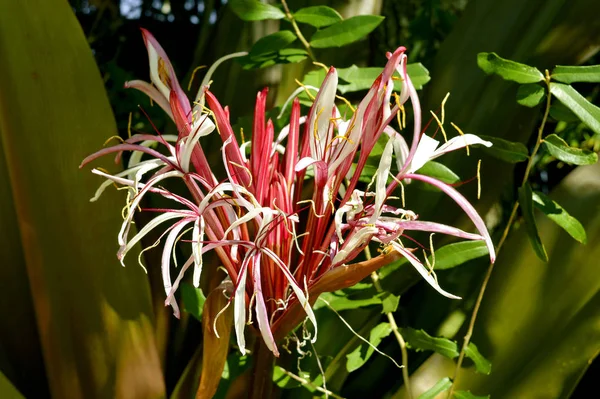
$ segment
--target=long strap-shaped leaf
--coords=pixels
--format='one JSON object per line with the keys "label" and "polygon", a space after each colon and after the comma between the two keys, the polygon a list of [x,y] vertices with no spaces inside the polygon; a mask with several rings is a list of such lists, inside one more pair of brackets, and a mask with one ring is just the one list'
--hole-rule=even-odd
{"label": "long strap-shaped leaf", "polygon": [[146,277],[137,265],[122,269],[115,258],[116,242],[112,240],[118,228],[121,200],[115,192],[96,204],[88,201],[99,182],[97,176],[79,171],[78,165],[83,157],[92,152],[108,137],[115,134],[115,124],[98,71],[83,34],[67,2],[60,0],[34,0],[26,2],[0,1],[0,128],[20,231],[11,232],[21,237],[51,393],[53,397],[164,397],[164,384],[152,326],[153,319]]}

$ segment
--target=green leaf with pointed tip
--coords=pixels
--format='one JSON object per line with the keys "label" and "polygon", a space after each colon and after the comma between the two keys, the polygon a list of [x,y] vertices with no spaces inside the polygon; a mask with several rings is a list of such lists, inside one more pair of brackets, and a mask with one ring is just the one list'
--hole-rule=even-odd
{"label": "green leaf with pointed tip", "polygon": [[383,21],[384,17],[372,15],[359,15],[336,23],[322,30],[317,31],[311,38],[310,45],[315,48],[322,48],[341,47],[359,40],[365,37],[370,33]]}
{"label": "green leaf with pointed tip", "polygon": [[471,260],[485,256],[490,254],[484,241],[464,241],[462,242],[452,243],[435,250],[435,265],[433,256],[428,257],[430,264],[434,264],[434,270],[441,270],[453,268]]}
{"label": "green leaf with pointed tip", "polygon": [[406,342],[408,347],[417,351],[433,351],[451,359],[457,357],[459,354],[456,342],[446,338],[433,337],[422,330],[417,330],[410,328],[402,328],[402,334]]}
{"label": "green leaf with pointed tip", "polygon": [[[460,181],[460,177],[457,175],[445,165],[435,161],[429,161],[418,170],[419,173],[428,176],[433,177],[448,184],[452,184],[456,183]],[[430,186],[428,185],[422,185],[425,186]]]}
{"label": "green leaf with pointed tip", "polygon": [[495,53],[484,53],[478,53],[477,60],[478,66],[487,74],[497,74],[506,80],[512,81],[523,84],[540,82],[540,81],[544,80],[544,76],[537,68],[513,61],[501,58]]}
{"label": "green leaf with pointed tip", "polygon": [[392,294],[386,291],[382,297],[382,312],[383,314],[388,313],[392,313],[396,311],[398,307],[399,303],[400,297]]}
{"label": "green leaf with pointed tip", "polygon": [[269,35],[263,37],[256,42],[252,47],[248,55],[249,55],[251,59],[266,54],[278,51],[286,47],[295,41],[297,37],[293,32],[286,30],[282,30]]}
{"label": "green leaf with pointed tip", "polygon": [[534,205],[539,209],[547,216],[561,227],[572,237],[579,242],[584,244],[587,243],[587,238],[585,230],[579,221],[573,217],[563,208],[557,203],[544,194],[536,191],[533,194]]}
{"label": "green leaf with pointed tip", "polygon": [[530,157],[526,146],[518,142],[513,142],[499,138],[490,136],[479,135],[480,138],[492,142],[492,147],[482,147],[483,151],[494,157],[509,163],[516,163],[525,161]]}
{"label": "green leaf with pointed tip", "polygon": [[[125,199],[123,192],[109,189],[97,203],[88,202],[102,180],[88,171],[78,169],[81,159],[100,148],[107,137],[118,133],[101,77],[80,26],[67,2],[60,0],[33,0],[25,3],[6,1],[0,3],[0,70],[0,131],[19,223],[21,239],[38,325],[41,329],[40,340],[52,397],[100,397],[107,396],[157,398],[165,397],[164,379],[153,328],[154,319],[147,276],[137,264],[134,253],[128,268],[121,267],[116,257],[116,232],[122,222],[120,213]],[[110,165],[113,161],[106,159],[104,165]]]}
{"label": "green leaf with pointed tip", "polygon": [[522,105],[528,107],[534,107],[540,104],[544,98],[545,92],[545,88],[538,84],[535,83],[531,84],[527,84],[519,86],[516,97],[517,97],[517,102]]}
{"label": "green leaf with pointed tip", "polygon": [[492,365],[490,361],[483,357],[473,342],[470,342],[468,346],[466,347],[465,351],[465,355],[473,361],[475,365],[477,372],[488,375],[491,373],[491,369]]}
{"label": "green leaf with pointed tip", "polygon": [[581,165],[587,165],[596,163],[598,160],[598,155],[594,152],[569,146],[564,140],[555,134],[551,134],[544,138],[543,142],[549,153],[558,159],[568,164]]}
{"label": "green leaf with pointed tip", "polygon": [[576,115],[591,129],[596,133],[600,135],[600,108],[591,103],[575,90],[572,86],[560,83],[551,82],[550,85],[550,89],[551,93]]}
{"label": "green leaf with pointed tip", "polygon": [[342,21],[342,17],[335,9],[325,6],[313,6],[300,9],[294,13],[294,19],[298,22],[308,24],[318,28],[328,26],[336,23]]}
{"label": "green leaf with pointed tip", "polygon": [[600,65],[592,65],[590,66],[558,66],[552,71],[551,78],[556,81],[569,84],[576,82],[600,82]]}
{"label": "green leaf with pointed tip", "polygon": [[545,262],[548,262],[548,256],[539,235],[533,210],[533,194],[530,186],[527,182],[524,186],[520,187],[518,191],[519,197],[519,204],[521,208],[525,225],[532,247],[539,258]]}
{"label": "green leaf with pointed tip", "polygon": [[454,399],[489,399],[491,395],[481,396],[475,395],[473,394],[469,391],[455,391],[453,395]]}
{"label": "green leaf with pointed tip", "polygon": [[417,399],[435,399],[439,394],[444,392],[448,390],[452,386],[452,382],[449,377],[445,377],[440,380],[432,387],[420,395],[419,395]]}
{"label": "green leaf with pointed tip", "polygon": [[184,310],[189,313],[199,321],[202,321],[202,314],[204,305],[206,298],[203,293],[202,289],[194,287],[194,286],[188,283],[183,283],[180,288],[181,292],[181,296],[183,304]]}
{"label": "green leaf with pointed tip", "polygon": [[[346,366],[349,373],[356,370],[363,366],[372,355],[374,353],[374,349],[369,345],[364,343],[360,345],[352,352],[346,356],[347,359]],[[389,323],[385,322],[374,327],[369,334],[369,342],[372,346],[377,347],[385,337],[389,336],[392,331]]]}
{"label": "green leaf with pointed tip", "polygon": [[278,8],[262,2],[258,0],[231,0],[229,4],[234,13],[244,21],[256,21],[270,19],[281,19],[285,17],[285,13]]}

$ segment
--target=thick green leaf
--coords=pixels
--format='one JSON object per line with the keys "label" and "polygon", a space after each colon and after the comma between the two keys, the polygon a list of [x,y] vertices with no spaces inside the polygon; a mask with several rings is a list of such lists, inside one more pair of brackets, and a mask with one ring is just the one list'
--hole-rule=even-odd
{"label": "thick green leaf", "polygon": [[444,392],[448,390],[452,386],[452,382],[449,377],[445,377],[438,381],[433,387],[429,389],[425,392],[420,395],[417,399],[435,399],[439,394]]}
{"label": "thick green leaf", "polygon": [[480,138],[492,142],[492,147],[483,147],[482,150],[494,157],[510,163],[516,163],[525,161],[528,159],[529,155],[527,148],[521,143],[517,142],[513,142],[496,137],[479,135]]}
{"label": "thick green leaf", "polygon": [[453,395],[454,399],[489,399],[491,395],[481,396],[472,394],[470,391],[455,391]]}
{"label": "thick green leaf", "polygon": [[549,113],[551,117],[558,121],[571,122],[579,122],[580,120],[578,116],[576,115],[568,108],[562,103],[560,101],[556,102],[552,102]]}
{"label": "thick green leaf", "polygon": [[307,58],[308,54],[304,49],[292,48],[285,48],[278,51],[264,54],[258,56],[252,57],[250,55],[243,57],[237,58],[236,61],[242,64],[244,69],[256,69],[263,68],[279,64],[297,63]]}
{"label": "thick green leaf", "polygon": [[253,59],[266,54],[279,51],[295,41],[297,37],[293,32],[286,30],[282,30],[261,38],[253,45],[249,53],[250,58]]}
{"label": "thick green leaf", "polygon": [[281,19],[285,17],[285,13],[278,8],[262,2],[258,0],[231,0],[229,4],[236,15],[238,15],[242,20],[249,21],[254,21],[270,19]]}
{"label": "thick green leaf", "polygon": [[523,84],[541,82],[544,78],[543,74],[536,68],[524,64],[501,58],[495,53],[479,53],[477,57],[478,66],[487,74],[497,74],[506,80],[512,81]]}
{"label": "thick green leaf", "polygon": [[[326,301],[334,309],[338,311],[353,309],[375,305],[381,305],[383,302],[383,295],[379,294],[374,296],[370,296],[366,298],[354,299],[344,291],[336,291],[329,293],[323,293],[320,297]],[[316,309],[329,306],[324,301],[317,301],[313,308]]]}
{"label": "thick green leaf", "polygon": [[530,107],[534,107],[540,104],[544,98],[545,92],[544,86],[535,83],[518,86],[517,95],[517,102],[524,106]]}
{"label": "thick green leaf", "polygon": [[398,307],[400,298],[400,296],[397,296],[387,292],[383,294],[382,301],[382,313],[392,313],[396,311]]}
{"label": "thick green leaf", "polygon": [[294,19],[299,22],[308,24],[318,28],[328,26],[336,23],[342,21],[342,17],[335,9],[325,6],[313,6],[300,9],[294,13]]}
{"label": "thick green leaf", "polygon": [[[456,183],[460,181],[460,177],[457,175],[445,165],[435,161],[429,161],[418,170],[419,173],[428,176],[433,177],[446,183],[451,184]],[[430,186],[428,185],[422,185],[425,186]]]}
{"label": "thick green leaf", "polygon": [[[422,89],[423,86],[430,81],[431,77],[430,78],[429,72],[425,66],[420,63],[411,63],[407,65],[407,73],[410,77],[411,81],[417,90]],[[395,82],[395,87],[398,91],[398,86],[399,82]]]}
{"label": "thick green leaf", "polygon": [[550,92],[557,98],[586,124],[591,129],[596,133],[600,135],[600,108],[592,104],[587,100],[572,87],[564,84],[551,82],[550,85]]}
{"label": "thick green leaf", "polygon": [[[358,369],[371,357],[374,352],[373,348],[365,343],[363,343],[352,352],[346,356],[347,358],[346,367],[349,373]],[[373,346],[377,347],[385,337],[387,337],[392,331],[390,324],[385,322],[379,324],[371,330],[369,337],[369,341]]]}
{"label": "thick green leaf", "polygon": [[459,354],[456,342],[446,338],[433,337],[422,330],[417,330],[410,328],[402,328],[402,334],[406,342],[408,347],[417,351],[433,351],[451,359],[457,357]]}
{"label": "thick green leaf", "polygon": [[310,45],[315,48],[320,48],[341,47],[361,39],[371,32],[383,21],[384,17],[372,15],[359,15],[334,24],[322,30],[316,32],[311,38]]}
{"label": "thick green leaf", "polygon": [[[489,253],[484,241],[464,241],[446,245],[435,251],[435,270],[441,270],[453,268],[471,260],[485,256]],[[434,263],[433,256],[429,256],[429,261],[432,265]]]}
{"label": "thick green leaf", "polygon": [[[0,131],[20,227],[20,234],[31,288],[46,370],[52,397],[133,397],[156,398],[165,396],[164,378],[153,329],[154,320],[147,277],[132,255],[129,267],[121,267],[116,257],[116,233],[120,224],[124,192],[107,191],[98,203],[88,202],[102,180],[88,171],[78,170],[81,159],[100,148],[107,137],[118,133],[102,80],[84,35],[68,3],[61,0],[33,0],[26,3],[0,1],[0,70]],[[104,166],[113,162],[107,159]]]}
{"label": "thick green leaf", "polygon": [[202,322],[202,313],[206,299],[203,293],[201,288],[197,288],[192,285],[188,283],[183,283],[180,288],[181,292],[181,296],[183,304],[184,310],[189,313],[198,320]]}
{"label": "thick green leaf", "polygon": [[491,369],[492,365],[490,361],[483,357],[473,342],[470,342],[468,346],[466,347],[465,351],[465,355],[473,361],[475,365],[477,372],[488,375],[491,373]]}
{"label": "thick green leaf", "polygon": [[576,82],[600,82],[600,65],[592,65],[590,66],[558,66],[552,71],[551,78],[556,81],[569,84]]}
{"label": "thick green leaf", "polygon": [[545,262],[548,262],[548,256],[539,235],[533,210],[533,194],[530,186],[527,182],[524,186],[520,187],[518,191],[519,195],[519,204],[521,208],[525,225],[532,247],[539,258]]}
{"label": "thick green leaf", "polygon": [[557,203],[541,192],[534,192],[533,197],[534,205],[539,209],[547,216],[561,227],[572,237],[576,240],[582,243],[587,243],[587,239],[585,230],[579,221],[573,217],[563,208]]}
{"label": "thick green leaf", "polygon": [[552,134],[545,137],[543,141],[549,153],[558,159],[568,164],[581,165],[587,165],[596,163],[598,160],[598,155],[594,152],[569,146],[564,140],[555,134]]}

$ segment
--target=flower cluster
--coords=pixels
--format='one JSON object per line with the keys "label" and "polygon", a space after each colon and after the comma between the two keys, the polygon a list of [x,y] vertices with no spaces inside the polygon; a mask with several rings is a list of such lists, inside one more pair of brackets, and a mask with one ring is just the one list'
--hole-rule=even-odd
{"label": "flower cluster", "polygon": [[[239,349],[245,353],[244,329],[248,320],[255,318],[258,329],[269,349],[278,355],[276,342],[307,316],[317,329],[311,306],[320,293],[346,287],[355,283],[377,268],[403,255],[433,288],[449,298],[457,298],[440,287],[431,272],[401,239],[407,231],[423,231],[447,234],[470,240],[485,240],[493,262],[494,248],[484,223],[471,204],[452,187],[433,178],[415,173],[428,161],[447,152],[473,144],[492,145],[471,134],[458,136],[439,147],[439,142],[421,133],[421,111],[416,91],[406,71],[407,59],[404,46],[389,54],[387,64],[350,117],[346,120],[335,105],[338,77],[335,67],[330,67],[307,115],[302,116],[299,99],[293,100],[289,125],[276,134],[273,123],[265,117],[267,89],[257,93],[251,141],[239,144],[230,122],[229,112],[208,89],[209,75],[192,104],[179,84],[166,53],[148,31],[142,30],[149,57],[151,82],[133,81],[126,84],[145,93],[173,119],[179,135],[135,134],[120,144],[103,149],[83,160],[86,164],[106,154],[132,152],[126,171],[112,175],[95,168],[92,172],[106,179],[93,201],[113,182],[128,187],[129,196],[123,223],[118,235],[120,261],[149,232],[166,221],[170,222],[161,236],[164,240],[162,266],[166,303],[179,315],[175,293],[189,267],[193,269],[193,285],[199,287],[205,253],[214,249],[233,284],[229,299],[233,301],[235,330]],[[478,233],[469,233],[450,226],[422,220],[413,212],[385,204],[397,185],[410,180],[419,180],[435,186],[452,198],[472,220]],[[141,201],[148,192],[173,200],[173,209],[160,209],[158,215],[130,238],[130,228]],[[226,176],[215,177],[199,139],[216,131],[222,140],[221,156]],[[383,134],[387,139],[373,183],[363,191],[359,190],[359,177],[373,148]],[[414,114],[414,129],[411,147],[390,125],[407,101],[411,101]],[[183,234],[191,230],[191,253],[174,279],[171,275],[171,252]],[[381,255],[369,261],[351,263],[370,242],[377,242],[384,248]],[[182,179],[189,192],[185,195],[176,194],[162,187],[161,183],[168,179]],[[393,74],[401,80],[402,88],[398,96],[393,92]],[[398,173],[390,174],[395,156]]]}

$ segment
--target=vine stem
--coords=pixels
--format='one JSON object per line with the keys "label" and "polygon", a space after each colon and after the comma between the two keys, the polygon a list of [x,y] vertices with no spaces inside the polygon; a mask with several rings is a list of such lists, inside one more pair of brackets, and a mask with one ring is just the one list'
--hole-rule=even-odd
{"label": "vine stem", "polygon": [[[408,358],[406,342],[404,340],[400,332],[392,312],[385,312],[391,328],[398,342],[401,351],[402,363],[402,374],[405,388],[409,399],[413,399],[412,391],[410,385],[408,370]],[[384,292],[379,281],[379,276],[376,272],[372,272],[371,278],[378,293]],[[368,246],[363,249],[367,260],[371,259],[371,254]]]}
{"label": "vine stem", "polygon": [[[465,335],[464,340],[456,365],[449,393],[447,398],[451,399],[453,394],[460,369],[464,360],[466,349],[470,342],[480,307],[494,267],[494,263],[490,263],[485,275],[472,313],[467,331]],[[546,105],[542,121],[538,129],[536,142],[529,158],[520,187],[523,187],[528,181],[535,157],[543,141],[542,136],[549,113],[551,103],[550,82],[550,76],[548,70],[545,70],[545,83],[547,87],[546,96]],[[511,213],[496,249],[497,257],[507,238],[516,217],[519,204],[518,199],[514,204]]]}
{"label": "vine stem", "polygon": [[303,35],[300,30],[287,4],[286,0],[281,0],[285,12],[286,18],[290,21],[295,32],[301,42],[306,49],[309,56],[313,61],[317,61],[316,60],[313,53],[309,43]]}

